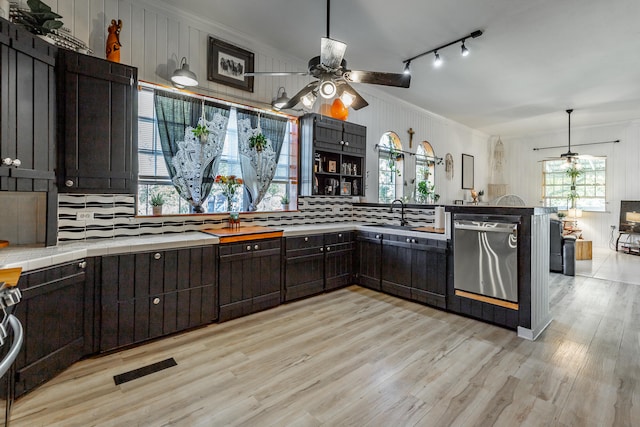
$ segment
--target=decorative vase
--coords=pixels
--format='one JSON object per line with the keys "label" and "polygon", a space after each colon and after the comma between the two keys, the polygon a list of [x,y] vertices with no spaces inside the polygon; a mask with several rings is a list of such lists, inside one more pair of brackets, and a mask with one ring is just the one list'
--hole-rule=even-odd
{"label": "decorative vase", "polygon": [[284,211],[288,211],[289,209],[289,204],[282,204],[282,210]]}
{"label": "decorative vase", "polygon": [[162,210],[163,206],[162,205],[158,205],[156,206],[152,206],[152,213],[155,217],[156,216],[162,215]]}

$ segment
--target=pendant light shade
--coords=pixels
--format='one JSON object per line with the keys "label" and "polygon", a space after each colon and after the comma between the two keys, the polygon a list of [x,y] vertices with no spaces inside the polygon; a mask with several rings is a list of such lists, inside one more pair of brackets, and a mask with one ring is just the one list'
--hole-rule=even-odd
{"label": "pendant light shade", "polygon": [[[284,87],[280,87],[278,90],[277,97],[272,103],[273,108],[277,110],[283,109],[281,108],[288,103],[290,99],[287,95],[286,91]],[[279,91],[282,90],[282,92]]]}
{"label": "pendant light shade", "polygon": [[196,74],[190,71],[188,63],[186,61],[186,57],[183,57],[181,61],[181,68],[176,69],[172,75],[171,80],[175,85],[184,87],[193,86],[197,86],[198,84]]}

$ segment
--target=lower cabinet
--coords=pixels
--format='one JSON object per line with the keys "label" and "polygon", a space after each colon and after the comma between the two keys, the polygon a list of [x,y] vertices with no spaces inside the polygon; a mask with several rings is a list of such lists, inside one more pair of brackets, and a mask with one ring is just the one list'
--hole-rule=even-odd
{"label": "lower cabinet", "polygon": [[424,238],[409,237],[398,235],[360,232],[357,239],[357,282],[361,285],[376,290],[381,290],[392,295],[416,301],[441,308],[446,308],[447,256],[447,241]]}
{"label": "lower cabinet", "polygon": [[362,286],[379,291],[381,290],[382,258],[382,234],[370,232],[358,232],[356,240],[356,283]]}
{"label": "lower cabinet", "polygon": [[93,282],[92,275],[94,262],[92,258],[85,260],[80,260],[24,273],[20,278],[18,285],[22,293],[22,301],[16,305],[14,313],[24,326],[24,343],[15,363],[16,378],[15,385],[15,397],[20,396],[53,377],[78,360],[93,351]]}
{"label": "lower cabinet", "polygon": [[285,272],[283,301],[289,301],[350,285],[353,281],[353,266],[354,244],[352,232],[337,232],[304,236],[286,237],[285,242]]}
{"label": "lower cabinet", "polygon": [[106,351],[209,323],[217,319],[217,294],[216,245],[191,248],[109,256],[102,257],[100,278],[101,292],[101,306],[100,351]]}
{"label": "lower cabinet", "polygon": [[280,288],[281,284],[281,238],[273,239],[255,240],[235,243],[221,244],[219,248],[219,288],[220,306],[219,321],[222,322],[263,310],[274,307],[280,304],[281,296]]}

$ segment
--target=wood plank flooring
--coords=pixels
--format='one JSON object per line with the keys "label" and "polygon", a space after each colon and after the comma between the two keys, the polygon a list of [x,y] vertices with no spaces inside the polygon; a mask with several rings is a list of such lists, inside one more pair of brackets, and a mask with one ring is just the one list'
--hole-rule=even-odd
{"label": "wood plank flooring", "polygon": [[[640,286],[582,277],[551,275],[553,323],[535,343],[519,339],[514,332],[354,286],[221,324],[217,324],[117,353],[80,362],[14,404],[11,426],[352,426],[640,426]],[[115,387],[114,376],[173,356],[178,365]]]}

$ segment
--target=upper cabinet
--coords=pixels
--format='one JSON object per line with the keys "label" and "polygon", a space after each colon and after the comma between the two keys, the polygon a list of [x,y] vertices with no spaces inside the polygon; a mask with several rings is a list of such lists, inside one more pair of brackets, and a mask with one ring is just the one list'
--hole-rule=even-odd
{"label": "upper cabinet", "polygon": [[300,154],[300,195],[328,195],[365,196],[364,175],[366,144],[366,127],[352,123],[342,121],[317,114],[308,114],[300,118],[301,129]]}
{"label": "upper cabinet", "polygon": [[19,191],[50,191],[55,189],[56,86],[55,71],[57,48],[4,19],[0,19],[0,124],[0,190]]}
{"label": "upper cabinet", "polygon": [[60,192],[105,193],[116,193],[135,194],[137,186],[137,68],[81,54],[60,48],[58,60],[58,172],[58,188]]}

